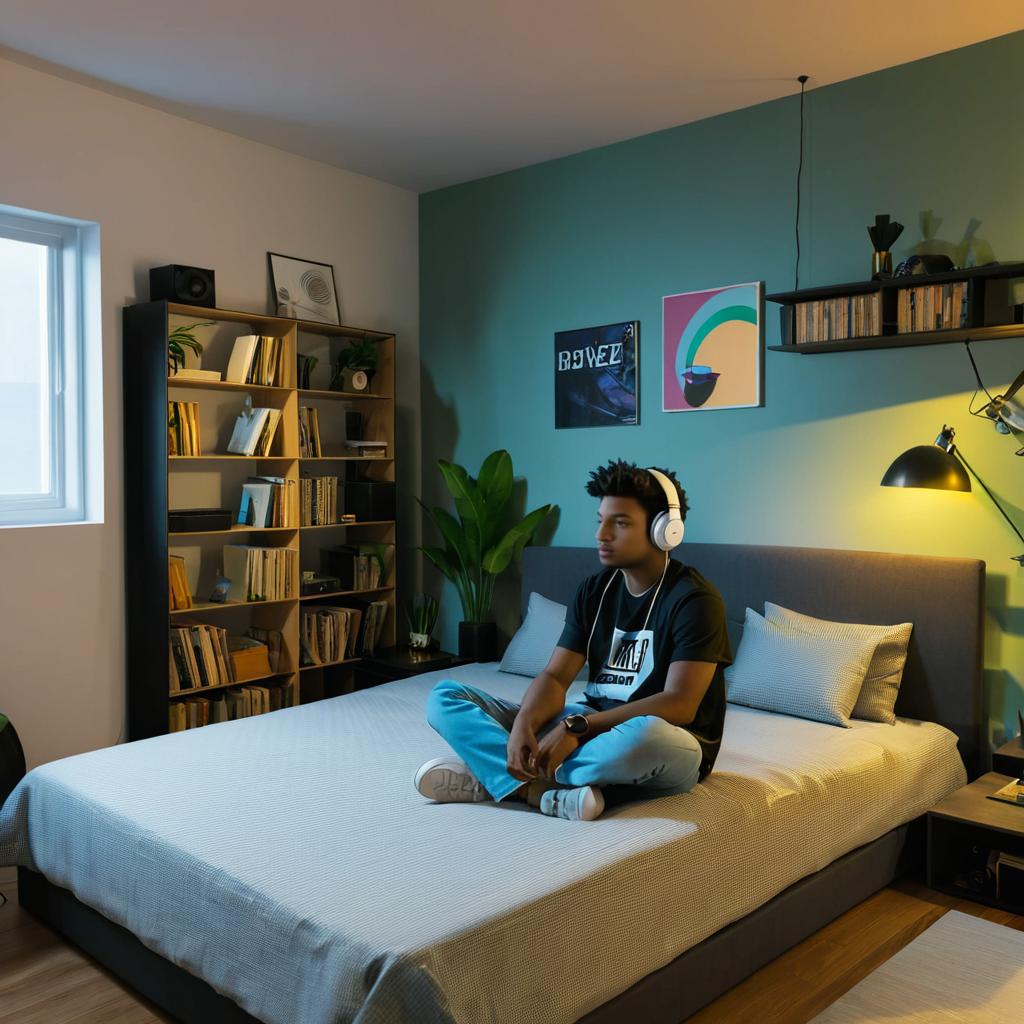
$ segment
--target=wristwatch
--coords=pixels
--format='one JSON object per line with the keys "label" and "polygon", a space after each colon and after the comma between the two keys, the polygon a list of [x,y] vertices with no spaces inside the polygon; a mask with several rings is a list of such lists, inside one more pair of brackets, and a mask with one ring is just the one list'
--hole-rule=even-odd
{"label": "wristwatch", "polygon": [[590,729],[588,718],[585,714],[574,713],[567,716],[563,719],[563,723],[568,731],[579,739],[586,735]]}

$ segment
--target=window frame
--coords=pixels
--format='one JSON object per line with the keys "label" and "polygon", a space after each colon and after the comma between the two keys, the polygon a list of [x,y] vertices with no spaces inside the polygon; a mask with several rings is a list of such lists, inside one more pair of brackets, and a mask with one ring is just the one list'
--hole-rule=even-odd
{"label": "window frame", "polygon": [[86,455],[84,443],[85,412],[84,315],[84,229],[79,222],[0,207],[0,236],[47,247],[47,336],[49,417],[49,445],[50,487],[47,493],[0,495],[0,527],[78,523],[86,520]]}

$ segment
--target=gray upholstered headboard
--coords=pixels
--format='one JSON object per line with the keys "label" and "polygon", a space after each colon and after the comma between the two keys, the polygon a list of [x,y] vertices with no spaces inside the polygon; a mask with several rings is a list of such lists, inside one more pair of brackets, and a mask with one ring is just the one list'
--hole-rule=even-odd
{"label": "gray upholstered headboard", "polygon": [[[672,556],[694,566],[720,590],[726,605],[734,647],[748,606],[761,613],[766,599],[804,613],[832,620],[884,624],[910,621],[914,624],[908,659],[896,707],[897,715],[940,723],[957,734],[961,754],[971,779],[987,770],[989,751],[983,742],[982,687],[985,562],[972,559],[795,547],[686,543]],[[602,569],[595,548],[526,547],[523,553],[522,614],[532,590],[565,604],[570,603],[581,579]]]}

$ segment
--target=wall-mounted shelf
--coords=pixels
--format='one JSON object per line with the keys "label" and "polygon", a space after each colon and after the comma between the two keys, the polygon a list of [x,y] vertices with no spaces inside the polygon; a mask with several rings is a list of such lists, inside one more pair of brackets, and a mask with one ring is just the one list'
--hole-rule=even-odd
{"label": "wall-mounted shelf", "polygon": [[[1021,307],[1012,302],[1011,278],[1024,278],[1024,262],[994,264],[927,275],[917,275],[816,287],[772,294],[765,297],[780,305],[782,344],[767,346],[768,350],[803,354],[882,349],[972,341],[999,340],[1024,336],[1024,323],[1019,322]],[[876,295],[881,333],[817,341],[797,341],[797,307],[804,303]],[[962,326],[925,331],[899,331],[899,308],[900,290],[923,288],[927,286],[953,284],[959,282],[966,283],[966,311]]]}

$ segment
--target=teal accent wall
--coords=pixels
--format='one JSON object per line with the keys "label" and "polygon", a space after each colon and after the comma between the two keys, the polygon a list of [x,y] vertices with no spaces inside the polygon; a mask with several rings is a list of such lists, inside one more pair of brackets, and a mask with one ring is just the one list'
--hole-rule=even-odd
{"label": "teal accent wall", "polygon": [[[502,446],[512,453],[523,508],[554,502],[560,511],[542,541],[561,546],[594,544],[596,501],[583,490],[590,468],[616,457],[675,468],[688,493],[687,541],[826,547],[983,558],[987,563],[986,700],[993,742],[1015,733],[1016,708],[1024,704],[1024,570],[1010,559],[1024,548],[978,486],[970,495],[879,487],[889,462],[910,445],[931,442],[944,423],[953,424],[964,453],[1021,526],[1024,522],[1024,458],[1014,457],[1017,444],[968,412],[974,380],[963,344],[811,356],[766,352],[764,408],[661,413],[661,296],[759,279],[769,292],[793,288],[798,98],[794,96],[420,196],[423,500],[450,506],[434,463],[442,457],[464,464],[474,476],[487,453]],[[882,211],[907,225],[893,258],[973,237],[976,261],[1024,259],[1024,131],[1017,112],[1024,89],[1024,32],[808,92],[801,228],[801,286],[868,278],[872,248],[865,228]],[[554,430],[553,333],[560,330],[640,319],[640,426]],[[1024,338],[972,345],[988,389],[1002,390],[1024,365]],[[454,650],[461,611],[454,589],[430,568],[425,584],[443,599],[438,639]],[[505,638],[518,625],[517,580],[510,576],[497,590],[495,614]],[[766,343],[779,342],[777,307],[767,304]],[[935,226],[922,230],[923,212],[932,210]]]}

